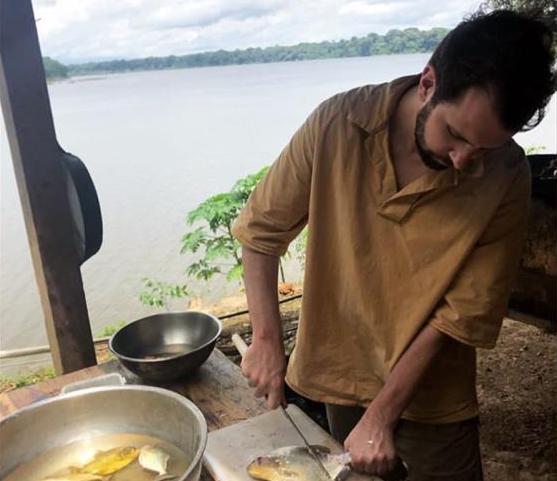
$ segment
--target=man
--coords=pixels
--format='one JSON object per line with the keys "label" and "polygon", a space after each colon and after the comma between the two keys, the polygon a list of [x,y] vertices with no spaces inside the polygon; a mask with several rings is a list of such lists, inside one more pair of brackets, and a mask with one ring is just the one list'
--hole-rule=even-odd
{"label": "man", "polygon": [[[283,378],[297,393],[325,403],[331,431],[351,455],[353,469],[385,477],[394,468],[398,455],[407,464],[410,480],[482,480],[478,435],[478,408],[475,387],[475,348],[495,346],[525,236],[530,183],[529,169],[522,150],[511,139],[516,132],[539,121],[554,89],[552,35],[540,22],[505,10],[460,23],[439,45],[421,75],[397,79],[386,84],[358,88],[326,100],[305,122],[253,193],[232,231],[242,244],[246,291],[253,328],[253,341],[241,365],[257,396],[266,396],[270,409],[285,404]],[[286,369],[276,287],[278,258],[307,223],[309,229],[302,309],[296,346]]]}

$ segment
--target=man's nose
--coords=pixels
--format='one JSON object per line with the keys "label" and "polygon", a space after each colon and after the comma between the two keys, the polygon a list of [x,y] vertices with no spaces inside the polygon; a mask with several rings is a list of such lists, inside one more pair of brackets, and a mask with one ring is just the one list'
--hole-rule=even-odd
{"label": "man's nose", "polygon": [[460,170],[464,169],[468,165],[471,160],[473,156],[473,152],[469,149],[465,148],[457,148],[449,151],[449,156],[453,165],[455,169]]}

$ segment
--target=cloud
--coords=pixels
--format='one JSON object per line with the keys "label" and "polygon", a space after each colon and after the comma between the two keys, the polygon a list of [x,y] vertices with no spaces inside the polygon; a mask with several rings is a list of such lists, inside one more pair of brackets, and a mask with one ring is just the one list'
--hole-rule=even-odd
{"label": "cloud", "polygon": [[474,10],[480,0],[446,0],[440,12],[438,0],[183,0],[34,0],[35,17],[42,19],[37,24],[43,55],[47,55],[67,63],[73,63],[91,60],[153,56],[178,55],[218,49],[230,50],[249,47],[292,44],[346,38],[365,35],[371,32],[384,33],[391,29],[408,27],[429,28],[435,26],[452,27],[466,14]]}
{"label": "cloud", "polygon": [[395,12],[400,11],[408,7],[409,2],[403,2],[399,3],[395,2],[376,2],[354,1],[349,1],[339,9],[339,13],[343,15],[352,15],[381,16],[390,15]]}
{"label": "cloud", "polygon": [[227,20],[244,20],[261,18],[273,13],[281,6],[281,2],[238,1],[225,3],[213,0],[209,1],[197,1],[193,3],[186,3],[164,6],[147,18],[143,17],[139,22],[133,24],[138,27],[152,29],[162,29],[166,28],[177,29],[196,27],[206,27]]}

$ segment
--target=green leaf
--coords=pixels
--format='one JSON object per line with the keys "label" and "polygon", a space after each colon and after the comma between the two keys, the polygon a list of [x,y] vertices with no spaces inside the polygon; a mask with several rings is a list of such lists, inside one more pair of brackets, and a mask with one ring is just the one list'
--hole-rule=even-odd
{"label": "green leaf", "polygon": [[206,250],[205,261],[213,261],[220,258],[227,259],[233,257],[234,250],[234,246],[232,240],[228,237],[223,236],[216,238],[209,241],[206,246]]}
{"label": "green leaf", "polygon": [[111,336],[126,325],[125,321],[121,321],[116,325],[109,325],[104,327],[97,335],[97,337],[109,337]]}
{"label": "green leaf", "polygon": [[531,155],[538,154],[546,150],[546,148],[545,146],[533,145],[534,146],[530,146],[525,149],[525,154],[527,155]]}
{"label": "green leaf", "polygon": [[201,226],[193,231],[186,234],[182,237],[182,247],[180,252],[183,253],[189,251],[195,253],[202,246],[207,242],[207,234]]}
{"label": "green leaf", "polygon": [[226,277],[228,281],[232,281],[241,280],[243,275],[243,266],[241,265],[236,265],[230,269],[227,274]]}
{"label": "green leaf", "polygon": [[193,263],[186,269],[186,273],[190,276],[203,280],[208,280],[215,274],[220,272],[220,268],[216,266],[209,265],[204,259]]}
{"label": "green leaf", "polygon": [[155,281],[144,277],[142,280],[146,289],[139,294],[139,299],[142,304],[154,307],[162,308],[167,306],[169,299],[187,297],[188,295],[187,285],[177,285],[171,284],[161,281]]}

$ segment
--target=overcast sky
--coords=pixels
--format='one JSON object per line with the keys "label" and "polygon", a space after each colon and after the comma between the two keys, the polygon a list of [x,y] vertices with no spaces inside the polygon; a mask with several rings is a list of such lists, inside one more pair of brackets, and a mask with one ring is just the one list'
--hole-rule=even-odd
{"label": "overcast sky", "polygon": [[422,29],[434,27],[453,27],[466,15],[474,11],[480,2],[468,0],[393,0],[383,2],[379,0],[33,0],[34,8],[43,54],[67,63],[75,63],[90,60],[154,56],[177,55],[222,49],[230,49],[332,40],[361,36],[374,32],[382,34],[393,28],[416,27]]}

